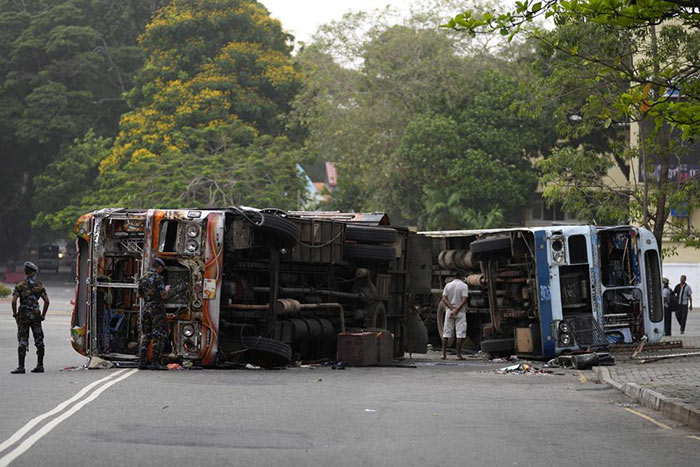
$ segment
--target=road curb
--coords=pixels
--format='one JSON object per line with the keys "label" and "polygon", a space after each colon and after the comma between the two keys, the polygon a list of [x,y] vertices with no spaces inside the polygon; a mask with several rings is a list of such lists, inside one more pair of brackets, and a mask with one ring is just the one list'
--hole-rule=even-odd
{"label": "road curb", "polygon": [[677,399],[668,397],[662,394],[647,388],[643,388],[637,384],[628,382],[620,383],[612,378],[609,369],[602,367],[595,367],[595,371],[596,375],[600,381],[607,383],[639,402],[643,406],[659,411],[668,417],[676,421],[686,425],[696,430],[700,430],[700,411],[688,405]]}

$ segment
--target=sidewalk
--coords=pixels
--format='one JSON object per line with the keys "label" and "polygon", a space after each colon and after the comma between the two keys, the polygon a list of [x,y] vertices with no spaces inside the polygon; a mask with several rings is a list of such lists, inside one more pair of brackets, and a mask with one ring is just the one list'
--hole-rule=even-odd
{"label": "sidewalk", "polygon": [[[700,431],[700,356],[681,357],[644,363],[629,359],[629,354],[616,355],[617,365],[612,367],[596,367],[596,373],[601,381],[608,383],[625,393],[646,407],[660,411],[670,418]],[[694,352],[700,352],[700,336],[674,336],[671,340],[683,340],[684,348],[663,352],[673,354]]]}

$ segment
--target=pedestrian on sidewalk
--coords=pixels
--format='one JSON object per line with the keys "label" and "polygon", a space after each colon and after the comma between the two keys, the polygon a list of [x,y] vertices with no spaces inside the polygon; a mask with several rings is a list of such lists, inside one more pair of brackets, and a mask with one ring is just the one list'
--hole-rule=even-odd
{"label": "pedestrian on sidewalk", "polygon": [[466,334],[467,329],[466,310],[466,305],[468,294],[468,287],[465,282],[466,274],[462,269],[455,272],[455,278],[445,286],[442,297],[442,302],[447,308],[445,315],[443,336],[442,337],[442,359],[446,359],[446,349],[449,337],[454,334],[456,338],[456,360],[464,360],[462,353],[462,347]]}
{"label": "pedestrian on sidewalk", "polygon": [[[42,283],[35,278],[39,268],[32,262],[24,262],[25,280],[17,284],[13,291],[11,304],[13,316],[16,320],[18,329],[17,335],[18,341],[18,367],[10,373],[15,374],[25,374],[25,358],[29,344],[29,333],[31,329],[37,351],[37,364],[32,373],[44,373],[43,361],[45,352],[44,337],[41,322],[45,319],[49,306],[49,300],[45,289]],[[40,312],[39,298],[43,299],[43,308]],[[19,299],[19,310],[16,306]]]}
{"label": "pedestrian on sidewalk", "polygon": [[692,289],[686,282],[686,275],[681,275],[679,284],[674,288],[674,292],[678,298],[679,308],[676,312],[676,318],[680,326],[680,334],[684,334],[687,318],[688,310],[692,311]]}
{"label": "pedestrian on sidewalk", "polygon": [[664,277],[663,280],[663,288],[662,292],[664,312],[664,336],[671,336],[672,320],[671,298],[673,294],[669,284],[670,282],[668,278]]}

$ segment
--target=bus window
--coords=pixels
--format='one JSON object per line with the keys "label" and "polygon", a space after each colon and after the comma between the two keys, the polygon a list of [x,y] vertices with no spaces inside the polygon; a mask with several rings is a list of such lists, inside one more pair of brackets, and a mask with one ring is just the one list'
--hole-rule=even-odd
{"label": "bus window", "polygon": [[162,252],[176,252],[178,227],[178,221],[174,220],[163,220],[160,225],[159,244],[159,250]]}
{"label": "bus window", "polygon": [[583,235],[573,235],[568,238],[569,260],[571,264],[584,264],[588,263],[588,255],[586,243],[586,237]]}

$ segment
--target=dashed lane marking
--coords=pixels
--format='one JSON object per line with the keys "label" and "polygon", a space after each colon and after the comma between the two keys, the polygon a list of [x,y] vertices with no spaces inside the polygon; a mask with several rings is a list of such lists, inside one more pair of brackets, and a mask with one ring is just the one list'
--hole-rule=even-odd
{"label": "dashed lane marking", "polygon": [[634,410],[630,408],[623,408],[627,411],[632,413],[648,421],[655,424],[660,427],[664,429],[670,430],[673,428],[652,418],[644,414]]}

